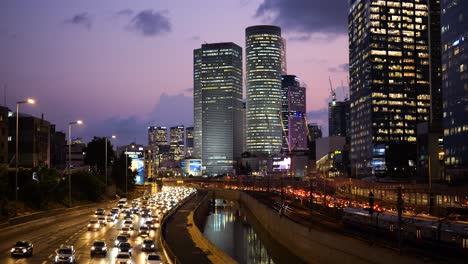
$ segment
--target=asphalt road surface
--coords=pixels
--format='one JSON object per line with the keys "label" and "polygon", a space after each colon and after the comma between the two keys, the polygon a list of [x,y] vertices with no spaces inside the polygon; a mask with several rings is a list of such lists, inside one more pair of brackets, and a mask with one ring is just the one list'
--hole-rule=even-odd
{"label": "asphalt road surface", "polygon": [[[123,223],[122,216],[115,223],[109,223],[99,231],[87,231],[87,225],[89,220],[93,219],[93,212],[90,211],[80,215],[65,217],[59,221],[52,223],[28,227],[22,230],[13,230],[2,233],[0,231],[0,263],[10,264],[17,263],[54,263],[55,251],[62,244],[74,246],[75,250],[76,263],[82,264],[87,263],[114,263],[118,250],[114,245],[114,239],[118,235]],[[141,251],[143,238],[138,236],[138,228],[148,219],[137,216],[134,217],[134,230],[129,240],[133,247],[132,252],[132,257],[133,263],[145,263],[147,254]],[[34,253],[32,257],[26,258],[12,258],[10,255],[10,250],[17,240],[28,240],[34,243]],[[107,257],[102,257],[96,256],[91,258],[90,253],[90,249],[94,241],[101,240],[106,241],[108,250]],[[156,231],[152,230],[149,235],[155,242],[156,249],[158,240]],[[161,254],[158,249],[156,253]]]}

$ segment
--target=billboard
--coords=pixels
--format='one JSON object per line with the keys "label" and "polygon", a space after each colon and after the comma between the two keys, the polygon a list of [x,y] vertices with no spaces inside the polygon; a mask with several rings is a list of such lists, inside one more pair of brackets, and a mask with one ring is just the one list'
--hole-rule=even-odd
{"label": "billboard", "polygon": [[187,159],[183,161],[182,162],[182,168],[187,177],[191,175],[194,176],[201,176],[202,174],[202,163],[201,159]]}

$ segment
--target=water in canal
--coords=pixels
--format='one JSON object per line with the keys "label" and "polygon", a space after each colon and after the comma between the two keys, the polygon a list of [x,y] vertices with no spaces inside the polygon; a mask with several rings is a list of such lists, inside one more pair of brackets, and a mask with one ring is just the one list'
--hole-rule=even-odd
{"label": "water in canal", "polygon": [[302,261],[293,255],[271,238],[247,209],[234,202],[217,199],[214,207],[214,212],[211,212],[207,219],[204,229],[204,236],[238,262],[243,263],[301,263]]}

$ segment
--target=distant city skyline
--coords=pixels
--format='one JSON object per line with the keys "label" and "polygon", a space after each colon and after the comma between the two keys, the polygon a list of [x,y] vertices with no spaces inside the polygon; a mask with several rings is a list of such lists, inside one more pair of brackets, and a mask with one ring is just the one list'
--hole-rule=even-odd
{"label": "distant city skyline", "polygon": [[[85,122],[74,134],[88,141],[94,136],[103,136],[111,133],[119,136],[113,145],[123,145],[129,142],[146,143],[147,126],[193,126],[192,100],[192,50],[204,43],[231,41],[237,43],[245,50],[245,27],[261,24],[280,25],[287,40],[287,55],[288,71],[302,77],[308,88],[307,104],[310,122],[319,122],[326,132],[328,89],[327,79],[329,75],[336,83],[347,78],[347,25],[346,21],[347,1],[296,1],[292,2],[281,0],[219,2],[214,0],[197,3],[197,8],[192,7],[195,3],[188,1],[139,1],[130,5],[128,1],[83,1],[65,4],[58,1],[44,1],[40,3],[7,0],[0,3],[0,53],[3,59],[0,63],[0,95],[5,85],[7,106],[13,110],[15,102],[26,97],[34,97],[37,101],[36,106],[25,106],[21,111],[39,117],[44,113],[44,118],[57,125],[57,130],[65,131],[67,122],[80,118]],[[203,10],[204,16],[200,16],[196,10]],[[320,19],[323,15],[334,19]],[[211,21],[223,21],[222,25]],[[334,5],[334,10],[327,8]]]}

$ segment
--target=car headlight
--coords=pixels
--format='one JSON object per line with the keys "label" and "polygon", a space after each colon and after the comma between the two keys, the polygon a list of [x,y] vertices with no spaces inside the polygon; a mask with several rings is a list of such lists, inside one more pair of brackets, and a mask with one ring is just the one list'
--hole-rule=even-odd
{"label": "car headlight", "polygon": [[92,224],[88,224],[88,227],[92,226],[90,225]]}
{"label": "car headlight", "polygon": [[152,243],[151,248],[154,248],[154,244],[153,245]]}
{"label": "car headlight", "polygon": [[93,246],[92,245],[91,250],[95,250],[95,247]]}
{"label": "car headlight", "polygon": [[15,248],[13,248],[9,251],[14,252],[15,250]]}
{"label": "car headlight", "polygon": [[26,249],[22,249],[22,252],[25,253],[28,251]]}
{"label": "car headlight", "polygon": [[101,249],[103,250],[107,250],[107,247],[105,246]]}
{"label": "car headlight", "polygon": [[55,261],[58,261],[58,258],[60,257],[56,256],[55,257]]}
{"label": "car headlight", "polygon": [[146,244],[143,244],[143,247],[146,248]]}

